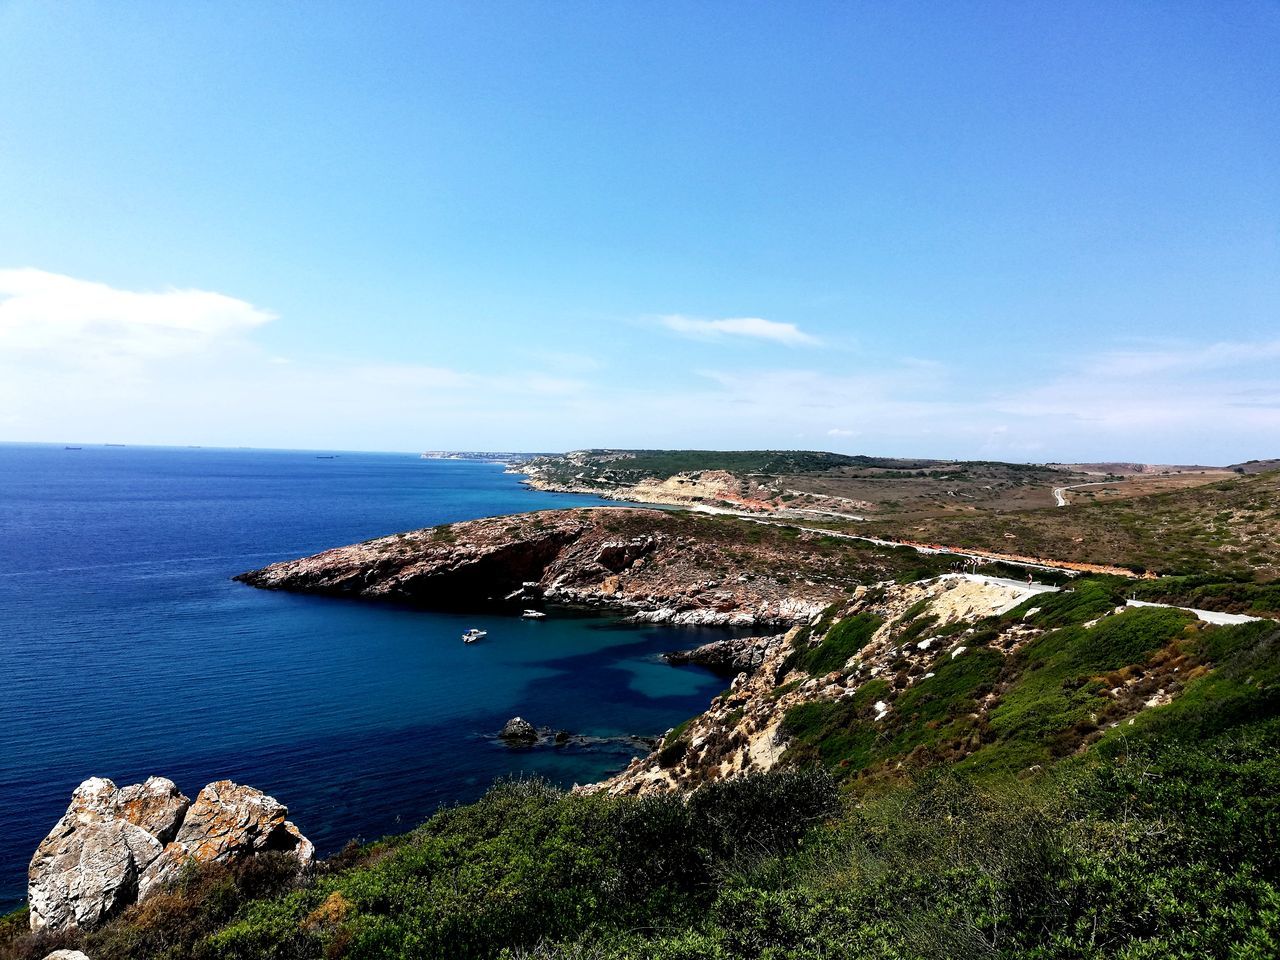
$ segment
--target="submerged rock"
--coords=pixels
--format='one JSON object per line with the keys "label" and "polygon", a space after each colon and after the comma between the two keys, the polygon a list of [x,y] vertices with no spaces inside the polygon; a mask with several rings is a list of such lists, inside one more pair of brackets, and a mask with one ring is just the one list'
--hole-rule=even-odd
{"label": "submerged rock", "polygon": [[190,859],[202,862],[225,862],[268,850],[294,852],[303,868],[314,860],[314,848],[286,817],[287,808],[259,791],[224,780],[204,788],[193,805],[169,779],[154,776],[143,783],[120,788],[106,778],[90,778],[77,787],[67,811],[36,850],[29,867],[30,928],[92,928],[143,897],[173,875]]}

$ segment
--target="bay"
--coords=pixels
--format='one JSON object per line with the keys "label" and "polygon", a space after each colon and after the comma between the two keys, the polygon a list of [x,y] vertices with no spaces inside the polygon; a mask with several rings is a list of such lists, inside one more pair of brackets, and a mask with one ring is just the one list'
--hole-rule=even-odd
{"label": "bay", "polygon": [[[541,775],[563,786],[597,780],[624,766],[634,753],[622,743],[512,751],[492,739],[509,716],[590,736],[656,735],[704,707],[724,682],[698,668],[668,668],[657,653],[723,636],[723,631],[621,625],[607,618],[561,615],[542,620],[451,614],[253,590],[230,580],[233,575],[271,562],[406,529],[537,509],[607,504],[593,497],[533,492],[496,464],[362,453],[0,444],[0,646],[6,654],[0,676],[0,911],[15,908],[25,896],[26,865],[36,845],[64,810],[74,786],[91,775],[130,784],[153,774],[170,777],[191,797],[207,782],[225,777],[260,788],[289,805],[292,818],[325,855],[349,841],[409,829],[444,804],[474,800],[499,776]],[[459,635],[472,625],[490,632],[480,644],[463,645]]]}

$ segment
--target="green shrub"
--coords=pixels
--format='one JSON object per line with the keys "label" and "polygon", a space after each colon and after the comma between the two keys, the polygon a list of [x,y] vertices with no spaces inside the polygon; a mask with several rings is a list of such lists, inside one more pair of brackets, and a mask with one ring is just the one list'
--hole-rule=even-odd
{"label": "green shrub", "polygon": [[860,652],[883,622],[880,618],[873,614],[864,612],[843,619],[830,628],[818,644],[800,651],[795,666],[817,676],[842,669],[849,660]]}

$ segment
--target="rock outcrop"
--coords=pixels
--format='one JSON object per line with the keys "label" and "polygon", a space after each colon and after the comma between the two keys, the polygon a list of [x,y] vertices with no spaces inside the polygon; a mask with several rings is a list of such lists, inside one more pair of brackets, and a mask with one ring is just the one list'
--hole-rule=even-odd
{"label": "rock outcrop", "polygon": [[203,788],[194,804],[167,778],[152,777],[142,784],[118,787],[108,778],[90,778],[75,790],[67,811],[36,850],[29,867],[30,924],[33,929],[92,928],[160,886],[189,861],[224,862],[266,851],[293,852],[303,868],[314,860],[314,848],[290,821],[285,807],[259,791],[224,780]]}
{"label": "rock outcrop", "polygon": [[511,744],[531,744],[537,742],[539,735],[538,730],[528,721],[518,716],[509,720],[504,726],[498,737]]}
{"label": "rock outcrop", "polygon": [[260,588],[388,600],[433,608],[509,608],[515,613],[535,598],[563,604],[610,607],[646,621],[690,625],[786,625],[806,621],[848,592],[852,582],[890,573],[898,561],[882,548],[839,544],[827,549],[846,553],[837,565],[812,546],[815,538],[806,533],[732,519],[625,508],[593,508],[493,518],[398,534],[241,574],[238,580]]}
{"label": "rock outcrop", "polygon": [[765,637],[744,637],[713,641],[688,650],[673,651],[663,654],[663,658],[672,665],[694,664],[726,676],[735,676],[740,673],[752,673],[763,663],[775,646],[782,642],[782,635]]}
{"label": "rock outcrop", "polygon": [[174,838],[190,803],[168,779],[152,777],[143,784],[119,788],[109,779],[92,778],[79,785],[64,816],[37,848],[29,867],[30,927],[93,927],[137,898],[142,877],[162,855],[166,843]]}

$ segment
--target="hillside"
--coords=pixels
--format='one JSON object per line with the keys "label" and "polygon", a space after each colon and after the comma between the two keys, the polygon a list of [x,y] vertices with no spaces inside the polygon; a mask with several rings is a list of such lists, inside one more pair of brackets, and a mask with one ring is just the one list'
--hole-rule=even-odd
{"label": "hillside", "polygon": [[1095,562],[1181,575],[1210,574],[1222,578],[1261,582],[1280,578],[1280,472],[1236,476],[1188,489],[1154,494],[1135,500],[1100,503],[1073,503],[1066,507],[995,515],[923,518],[909,524],[887,521],[861,525],[856,529],[887,537],[905,537],[956,546],[1009,551],[1063,560]]}
{"label": "hillside", "polygon": [[1071,490],[1072,499],[1105,500],[1124,499],[1198,486],[1233,476],[1224,468],[1135,464],[1024,464],[993,461],[955,461],[852,456],[810,451],[652,451],[586,450],[559,456],[533,457],[510,468],[527,476],[525,482],[536,489],[597,494],[623,500],[766,514],[795,519],[838,518],[907,520],[921,517],[982,515],[1054,506],[1059,488]]}

